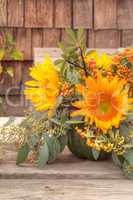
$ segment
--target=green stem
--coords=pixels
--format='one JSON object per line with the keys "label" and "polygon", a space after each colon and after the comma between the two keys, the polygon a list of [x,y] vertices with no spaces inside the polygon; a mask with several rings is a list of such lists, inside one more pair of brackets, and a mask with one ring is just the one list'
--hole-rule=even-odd
{"label": "green stem", "polygon": [[79,47],[81,58],[82,58],[83,66],[85,73],[86,77],[88,77],[88,73],[87,70],[86,65],[83,54],[81,47]]}

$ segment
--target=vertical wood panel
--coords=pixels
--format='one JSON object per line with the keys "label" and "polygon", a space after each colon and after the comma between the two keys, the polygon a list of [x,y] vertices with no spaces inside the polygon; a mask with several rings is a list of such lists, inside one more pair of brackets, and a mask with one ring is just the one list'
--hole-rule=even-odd
{"label": "vertical wood panel", "polygon": [[94,0],[94,25],[95,29],[107,29],[112,28],[110,29],[116,28],[116,7],[117,1],[115,0]]}
{"label": "vertical wood panel", "polygon": [[38,25],[35,23],[37,23],[36,8],[36,0],[26,0],[25,3],[25,26],[28,27],[33,27]]}
{"label": "vertical wood panel", "polygon": [[95,31],[89,32],[88,39],[88,43],[89,47],[94,48],[118,48],[120,45],[120,35],[119,31],[113,30],[97,30],[99,31]]}
{"label": "vertical wood panel", "polygon": [[124,32],[123,30],[122,37],[122,46],[125,47],[129,46],[133,46],[133,30],[125,30]]}
{"label": "vertical wood panel", "polygon": [[29,75],[29,71],[30,67],[34,66],[33,65],[33,62],[29,61],[24,61],[23,63],[22,70],[22,74],[23,74],[22,78],[23,86],[25,82],[31,79],[31,77]]}
{"label": "vertical wood panel", "polygon": [[42,47],[43,43],[43,30],[41,29],[32,29],[32,41],[31,39],[32,43],[32,57],[33,59],[34,49],[36,47]]}
{"label": "vertical wood panel", "polygon": [[28,27],[38,27],[36,28],[43,27],[52,27],[53,25],[53,0],[26,0],[25,3],[25,26]]}
{"label": "vertical wood panel", "polygon": [[118,10],[118,25],[119,29],[133,29],[133,0],[118,0],[118,6],[117,4]]}
{"label": "vertical wood panel", "polygon": [[71,16],[72,18],[71,13],[71,0],[55,0],[55,25],[58,29],[59,28],[71,27]]}
{"label": "vertical wood panel", "polygon": [[57,45],[60,40],[60,30],[58,29],[44,29],[43,32],[43,46],[46,47],[57,47]]}
{"label": "vertical wood panel", "polygon": [[[0,48],[3,47],[4,47],[5,43],[5,36],[6,38],[8,34],[12,35],[14,38],[13,32],[13,28],[2,28],[1,26],[0,31]],[[4,59],[7,60],[11,59],[8,57],[10,56],[5,55]]]}
{"label": "vertical wood panel", "polygon": [[16,37],[16,41],[17,45],[16,43],[17,48],[23,52],[24,54],[24,58],[25,60],[30,59],[31,59],[31,29],[17,28],[19,29],[16,29],[15,33]]}
{"label": "vertical wood panel", "polygon": [[14,65],[14,72],[13,85],[16,86],[21,87],[21,84],[20,86],[22,79],[22,62],[14,62],[13,67]]}
{"label": "vertical wood panel", "polygon": [[96,42],[95,44],[96,39],[96,35],[94,31],[95,30],[88,30],[88,45],[86,45],[90,48],[95,48],[96,46]]}
{"label": "vertical wood panel", "polygon": [[93,19],[92,15],[93,5],[92,0],[74,0],[73,3],[73,20],[74,28],[82,27],[87,28],[92,28],[92,26],[93,22],[92,24]]}
{"label": "vertical wood panel", "polygon": [[7,24],[7,0],[0,0],[0,26],[6,26]]}
{"label": "vertical wood panel", "polygon": [[23,19],[24,15],[24,0],[8,0],[8,26],[12,26],[21,27],[23,26],[24,17]]}

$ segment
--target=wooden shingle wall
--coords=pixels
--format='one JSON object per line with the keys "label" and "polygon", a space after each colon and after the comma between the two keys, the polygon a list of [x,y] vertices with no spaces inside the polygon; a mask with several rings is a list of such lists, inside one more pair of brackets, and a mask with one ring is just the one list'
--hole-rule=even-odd
{"label": "wooden shingle wall", "polygon": [[[133,0],[0,0],[0,32],[3,30],[11,32],[14,36],[16,38],[17,46],[24,54],[24,61],[15,63],[14,80],[8,85],[15,84],[19,84],[23,82],[27,78],[27,74],[28,66],[32,65],[33,55],[33,47],[56,47],[59,41],[65,41],[66,37],[65,28],[71,28],[76,29],[82,26],[85,30],[87,47],[92,48],[115,48],[128,46],[133,44]],[[1,88],[7,88],[4,83],[4,86],[0,86],[0,90],[4,94],[6,90]],[[7,64],[5,65],[9,64],[9,60]]]}

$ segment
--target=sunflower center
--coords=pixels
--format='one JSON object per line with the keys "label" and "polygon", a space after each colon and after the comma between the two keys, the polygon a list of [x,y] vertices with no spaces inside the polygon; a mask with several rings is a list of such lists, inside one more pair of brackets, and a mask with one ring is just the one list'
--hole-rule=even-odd
{"label": "sunflower center", "polygon": [[110,108],[110,103],[108,102],[100,102],[100,103],[99,107],[101,112],[104,114],[109,112]]}

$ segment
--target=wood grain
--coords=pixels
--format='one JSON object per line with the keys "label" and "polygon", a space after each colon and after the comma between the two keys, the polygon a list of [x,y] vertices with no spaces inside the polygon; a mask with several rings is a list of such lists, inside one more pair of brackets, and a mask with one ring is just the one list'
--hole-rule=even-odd
{"label": "wood grain", "polygon": [[125,181],[107,180],[91,180],[93,179],[85,180],[71,180],[71,181],[67,179],[63,180],[47,180],[47,181],[35,179],[36,180],[29,180],[20,179],[16,180],[1,180],[0,185],[0,189],[1,199],[8,200],[14,199],[21,200],[43,200],[41,199],[50,200],[52,199],[57,200],[62,200],[60,199],[66,200],[70,199],[71,200],[75,200],[75,196],[77,200],[100,200],[98,199],[107,200],[130,200],[133,198],[132,183],[131,181],[123,180]]}
{"label": "wood grain", "polygon": [[27,111],[28,105],[26,101],[25,101],[23,96],[19,95],[11,94],[13,95],[7,96],[6,100],[5,97],[6,96],[1,95],[3,96],[0,96],[3,100],[5,105],[4,104],[5,108],[5,114],[4,112],[3,116],[24,116],[26,109]]}
{"label": "wood grain", "polygon": [[34,55],[33,56],[33,52],[34,54],[33,49],[37,47],[42,47],[43,43],[43,30],[41,29],[32,29],[32,37],[31,41],[32,47],[32,59]]}
{"label": "wood grain", "polygon": [[122,33],[122,46],[125,47],[129,46],[133,46],[133,30],[124,30]]}
{"label": "wood grain", "polygon": [[43,46],[46,47],[57,47],[58,44],[60,40],[60,30],[58,29],[44,29],[43,32]]}
{"label": "wood grain", "polygon": [[15,31],[16,41],[16,46],[24,55],[24,59],[27,60],[27,59],[30,60],[31,58],[31,29],[19,28],[18,27]]}
{"label": "wood grain", "polygon": [[66,148],[63,153],[59,155],[57,159],[53,162],[45,166],[46,167],[42,170],[38,169],[35,164],[25,163],[21,165],[21,167],[16,166],[14,161],[10,161],[5,158],[1,164],[0,167],[0,178],[11,179],[21,178],[30,179],[44,179],[48,180],[53,179],[71,179],[69,180],[78,179],[83,180],[94,179],[115,180],[126,179],[123,174],[119,167],[115,166],[111,160],[101,161],[96,162],[94,161],[90,161],[86,159],[80,159],[76,157]]}
{"label": "wood grain", "polygon": [[72,18],[71,13],[71,0],[55,0],[55,27],[60,28],[64,28],[71,27],[71,16]]}
{"label": "wood grain", "polygon": [[[22,82],[24,86],[24,83],[30,79],[31,79],[30,75],[29,74],[29,68],[33,66],[33,61],[24,61],[22,67],[22,72],[23,76],[22,77]],[[34,56],[35,56],[35,55],[34,54]]]}
{"label": "wood grain", "polygon": [[133,29],[133,1],[131,0],[118,0],[117,6],[118,8],[118,14],[117,12],[118,18],[118,28],[121,29]]}
{"label": "wood grain", "polygon": [[73,3],[73,24],[74,28],[84,27],[85,28],[92,28],[93,24],[92,10],[93,8],[92,0],[74,0]]}
{"label": "wood grain", "polygon": [[118,48],[120,45],[120,35],[119,31],[115,30],[100,30],[96,31],[89,31],[88,34],[88,46],[91,48]]}
{"label": "wood grain", "polygon": [[7,26],[7,0],[0,0],[0,25],[1,27],[6,26]]}
{"label": "wood grain", "polygon": [[24,0],[8,0],[8,26],[13,27],[21,27],[23,26],[24,16]]}
{"label": "wood grain", "polygon": [[116,8],[117,1],[115,0],[108,0],[110,1],[104,0],[94,0],[94,28],[97,29],[112,29],[117,27],[116,19],[116,15],[117,7]]}
{"label": "wood grain", "polygon": [[53,25],[53,0],[26,0],[25,3],[25,27],[32,27],[36,28],[45,27],[52,27]]}

